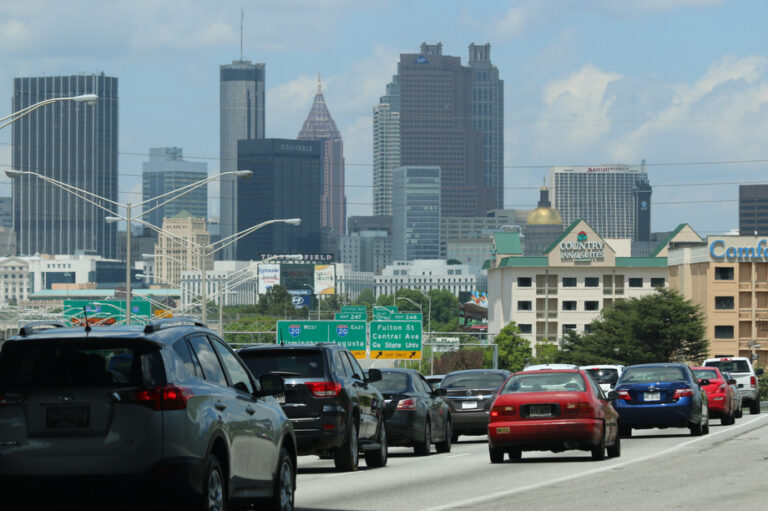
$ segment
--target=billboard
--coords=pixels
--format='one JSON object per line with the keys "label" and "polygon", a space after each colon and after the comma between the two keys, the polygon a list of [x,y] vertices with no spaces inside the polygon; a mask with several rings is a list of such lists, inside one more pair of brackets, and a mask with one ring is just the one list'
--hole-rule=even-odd
{"label": "billboard", "polygon": [[280,264],[269,264],[265,263],[258,266],[258,294],[264,294],[274,286],[280,284]]}
{"label": "billboard", "polygon": [[313,288],[314,282],[314,264],[290,264],[282,263],[280,266],[280,282],[282,286],[289,290],[309,290]]}
{"label": "billboard", "polygon": [[314,265],[314,291],[316,295],[335,295],[335,265]]}

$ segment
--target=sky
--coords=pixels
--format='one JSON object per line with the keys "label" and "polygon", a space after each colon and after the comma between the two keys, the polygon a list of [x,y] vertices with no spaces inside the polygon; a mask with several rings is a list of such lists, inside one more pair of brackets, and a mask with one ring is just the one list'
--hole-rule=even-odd
{"label": "sky", "polygon": [[[400,53],[416,53],[422,42],[443,44],[443,54],[459,56],[466,65],[469,45],[491,43],[491,58],[504,82],[505,208],[533,209],[550,165],[638,164],[645,159],[653,189],[652,231],[666,231],[687,222],[701,235],[722,233],[738,228],[738,184],[768,183],[768,2],[761,0],[491,0],[472,2],[452,0],[271,0],[162,0],[67,0],[0,0],[0,99],[0,118],[10,113],[14,77],[103,72],[119,79],[119,185],[121,202],[140,202],[142,163],[148,160],[149,147],[182,147],[186,159],[207,162],[210,175],[219,172],[219,66],[240,59],[241,7],[243,12],[242,58],[266,64],[266,137],[295,138],[310,110],[320,73],[326,102],[345,140],[348,215],[372,215],[372,111],[397,68]],[[0,171],[11,167],[10,128],[0,130]],[[218,186],[209,187],[209,213],[218,214]],[[9,179],[0,178],[0,195],[10,196]]]}

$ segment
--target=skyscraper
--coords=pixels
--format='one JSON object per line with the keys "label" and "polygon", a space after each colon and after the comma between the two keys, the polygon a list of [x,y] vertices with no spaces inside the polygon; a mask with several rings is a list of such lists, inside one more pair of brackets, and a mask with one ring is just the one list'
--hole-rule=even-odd
{"label": "skyscraper", "polygon": [[[57,102],[34,111],[13,124],[13,148],[12,165],[14,169],[36,172],[114,201],[118,198],[118,79],[101,74],[18,78],[14,79],[13,111],[18,111],[37,102],[56,97],[69,97],[91,93],[99,95],[99,101],[93,106],[71,101]],[[116,225],[104,221],[109,213],[35,177],[23,175],[13,179],[14,227],[17,234],[19,255],[32,255],[37,253],[70,254],[80,251],[115,259],[118,250]]]}
{"label": "skyscraper", "polygon": [[469,45],[469,67],[472,71],[473,119],[473,127],[485,135],[483,148],[484,170],[484,185],[496,192],[496,209],[504,209],[504,128],[503,124],[504,114],[504,99],[503,88],[504,82],[499,77],[499,70],[490,60],[490,44],[478,45],[473,44]]}
{"label": "skyscraper", "polygon": [[[589,167],[551,167],[550,172],[550,182],[552,186],[554,207],[560,214],[565,227],[578,219],[585,220],[602,238],[621,238],[638,239],[638,211],[644,213],[642,204],[637,204],[638,200],[647,202],[645,210],[650,211],[650,197],[652,189],[644,166],[632,166],[620,164]],[[650,233],[650,221],[648,217],[647,228]],[[644,222],[640,223],[645,230]]]}
{"label": "skyscraper", "polygon": [[400,96],[399,75],[394,75],[392,81],[386,87],[386,95],[381,97],[378,106],[374,107],[373,120],[373,216],[392,216],[392,173],[400,164]]}
{"label": "skyscraper", "polygon": [[402,166],[396,169],[393,175],[392,256],[392,260],[440,259],[441,203],[441,169],[437,167]]}
{"label": "skyscraper", "polygon": [[322,189],[320,218],[322,227],[327,227],[333,230],[339,235],[344,235],[346,226],[345,172],[343,152],[343,143],[341,134],[329,112],[325,102],[320,83],[318,78],[318,87],[312,107],[298,136],[298,140],[320,141],[322,145],[322,160],[323,164],[321,185]]}
{"label": "skyscraper", "polygon": [[768,235],[768,184],[759,184],[755,185],[739,185],[739,231],[742,236],[761,235]]}
{"label": "skyscraper", "polygon": [[[150,148],[150,160],[142,164],[143,169],[142,178],[142,200],[146,201],[208,177],[206,162],[196,162],[183,160],[183,149],[176,147],[163,147],[161,148]],[[190,192],[147,214],[144,219],[153,226],[162,227],[163,219],[173,217],[185,210],[191,217],[206,219],[208,215],[207,206],[208,202],[207,185]],[[151,208],[171,198],[167,197],[157,202],[150,203],[144,208]],[[144,234],[157,237],[155,231],[145,227]]]}
{"label": "skyscraper", "polygon": [[[238,60],[229,65],[220,65],[220,172],[237,171],[238,149],[237,145],[239,140],[248,140],[263,139],[265,135],[265,65],[252,63],[246,60]],[[231,175],[220,179],[220,237],[225,238],[236,232],[237,218],[238,178]],[[232,244],[219,253],[221,259],[233,259],[237,244]]]}

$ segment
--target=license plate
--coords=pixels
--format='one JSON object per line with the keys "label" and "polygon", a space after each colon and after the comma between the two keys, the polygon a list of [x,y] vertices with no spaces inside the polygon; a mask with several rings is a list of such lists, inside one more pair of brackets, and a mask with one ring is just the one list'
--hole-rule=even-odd
{"label": "license plate", "polygon": [[508,427],[497,427],[496,430],[497,433],[502,434],[507,434],[510,432],[510,428]]}
{"label": "license plate", "polygon": [[477,407],[477,402],[475,401],[464,401],[466,402],[462,402],[462,409],[476,409]]}
{"label": "license plate", "polygon": [[89,406],[51,406],[47,408],[46,423],[46,428],[85,428],[89,426]]}
{"label": "license plate", "polygon": [[279,404],[285,404],[286,402],[285,394],[284,393],[273,395]]}
{"label": "license plate", "polygon": [[551,405],[530,405],[529,410],[529,417],[547,417],[551,416]]}
{"label": "license plate", "polygon": [[648,392],[644,393],[644,401],[647,402],[651,402],[660,401],[660,393],[651,393]]}

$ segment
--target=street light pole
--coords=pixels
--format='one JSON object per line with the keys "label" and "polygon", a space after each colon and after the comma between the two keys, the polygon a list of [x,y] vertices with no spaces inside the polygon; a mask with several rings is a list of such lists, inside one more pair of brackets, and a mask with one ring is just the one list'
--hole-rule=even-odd
{"label": "street light pole", "polygon": [[71,100],[77,102],[83,102],[89,105],[93,105],[97,103],[99,98],[97,94],[84,94],[76,96],[53,98],[47,99],[31,105],[0,119],[0,129],[6,127],[32,112],[33,111],[46,105],[57,102]]}
{"label": "street light pole", "polygon": [[131,204],[129,201],[126,205],[126,217],[127,221],[126,238],[126,284],[125,288],[126,298],[126,324],[128,327],[131,323],[131,298],[132,294],[131,285],[131,246],[132,242],[131,235]]}

